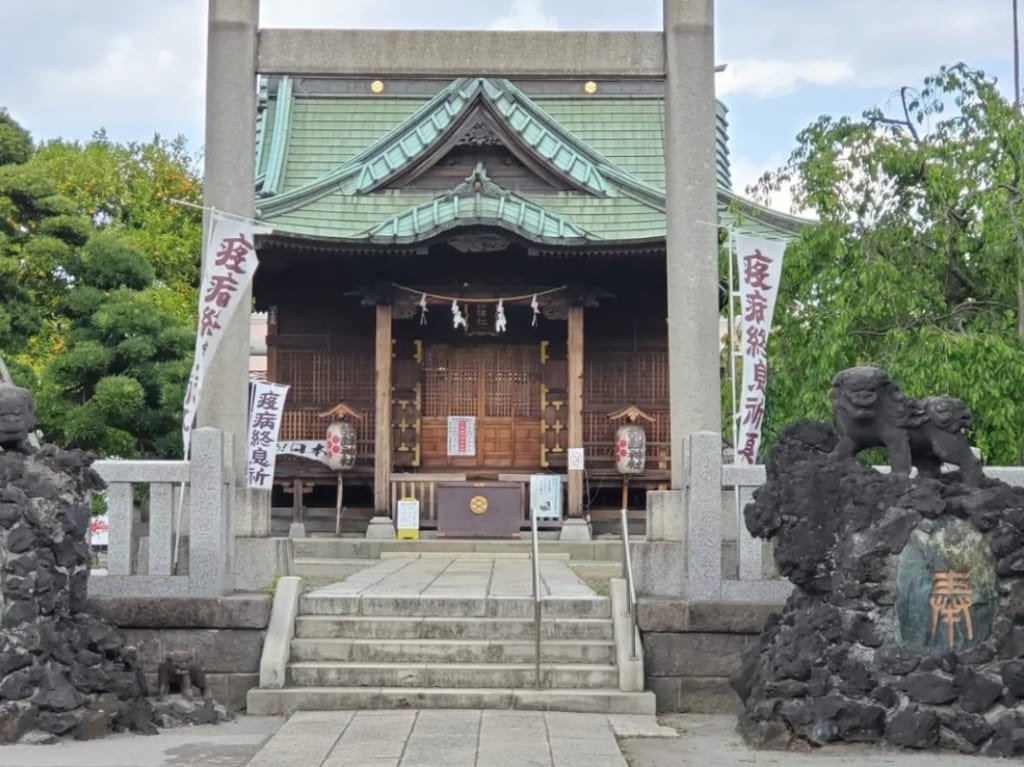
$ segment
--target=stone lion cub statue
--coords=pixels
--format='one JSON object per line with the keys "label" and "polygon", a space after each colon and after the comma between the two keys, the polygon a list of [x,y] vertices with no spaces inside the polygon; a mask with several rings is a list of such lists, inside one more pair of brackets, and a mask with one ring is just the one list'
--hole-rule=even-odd
{"label": "stone lion cub statue", "polygon": [[840,371],[832,381],[831,399],[836,427],[840,439],[831,456],[835,458],[850,458],[869,447],[886,447],[893,473],[909,475],[912,466],[916,466],[921,477],[939,477],[943,461],[957,465],[966,484],[978,485],[983,477],[981,463],[973,453],[964,431],[972,425],[972,414],[962,400],[946,395],[917,400],[905,396],[885,371],[874,367],[856,367]]}

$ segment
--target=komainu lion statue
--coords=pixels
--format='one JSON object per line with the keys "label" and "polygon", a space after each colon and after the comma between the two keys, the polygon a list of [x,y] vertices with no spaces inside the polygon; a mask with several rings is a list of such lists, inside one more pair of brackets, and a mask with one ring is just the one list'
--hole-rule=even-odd
{"label": "komainu lion statue", "polygon": [[964,430],[972,426],[972,415],[963,400],[946,395],[917,400],[905,396],[885,371],[871,367],[857,367],[841,371],[833,378],[831,394],[835,423],[840,439],[832,454],[833,458],[849,458],[870,447],[886,447],[893,473],[909,475],[912,466],[916,466],[921,477],[937,477],[944,461],[960,467],[964,483],[978,485],[983,475],[981,464],[972,452]]}
{"label": "komainu lion statue", "polygon": [[23,388],[9,384],[0,383],[0,449],[28,453],[32,452],[29,440],[29,435],[35,427],[35,402],[30,392]]}

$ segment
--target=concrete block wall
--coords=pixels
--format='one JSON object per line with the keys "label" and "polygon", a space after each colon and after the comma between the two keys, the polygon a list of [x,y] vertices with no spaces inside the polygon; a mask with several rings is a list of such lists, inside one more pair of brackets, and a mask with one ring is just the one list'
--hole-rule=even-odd
{"label": "concrete block wall", "polygon": [[781,611],[781,605],[711,602],[648,598],[639,600],[638,623],[643,640],[646,688],[655,693],[658,712],[734,713],[739,710],[739,700],[728,685],[729,677],[739,670],[744,649],[757,640],[770,613]]}
{"label": "concrete block wall", "polygon": [[269,594],[238,594],[220,598],[148,598],[98,597],[89,601],[94,609],[121,629],[130,643],[136,647],[154,693],[158,663],[171,651],[188,650],[195,652],[206,670],[207,680],[216,701],[235,711],[244,710],[248,689],[259,686],[259,664],[270,615],[272,598]]}

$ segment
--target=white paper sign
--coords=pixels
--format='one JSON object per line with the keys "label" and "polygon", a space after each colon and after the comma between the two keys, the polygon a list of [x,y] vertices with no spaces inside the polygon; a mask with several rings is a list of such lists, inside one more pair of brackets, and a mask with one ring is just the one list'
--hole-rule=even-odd
{"label": "white paper sign", "polygon": [[278,456],[289,456],[318,461],[327,465],[326,450],[326,443],[322,440],[296,440],[294,441],[279,441],[277,444],[277,452]]}
{"label": "white paper sign", "polygon": [[396,528],[399,530],[418,530],[420,519],[420,504],[418,500],[414,498],[398,499],[396,511]]}
{"label": "white paper sign", "polygon": [[585,467],[585,454],[583,448],[568,448],[567,453],[567,457],[568,469],[571,471],[582,471]]}
{"label": "white paper sign", "polygon": [[475,437],[476,425],[476,418],[472,416],[449,416],[447,420],[447,455],[454,457],[471,457],[476,455]]}
{"label": "white paper sign", "polygon": [[740,278],[740,294],[742,323],[740,341],[743,358],[743,374],[739,405],[737,437],[735,445],[737,463],[753,465],[757,458],[765,412],[765,399],[767,379],[767,346],[779,285],[786,242],[740,235],[736,237],[737,259]]}
{"label": "white paper sign", "polygon": [[252,383],[248,438],[247,486],[251,488],[268,490],[272,488],[279,433],[288,386],[261,381]]}
{"label": "white paper sign", "polygon": [[553,474],[538,474],[530,476],[530,507],[532,515],[538,519],[560,519],[562,515],[562,480],[561,475]]}
{"label": "white paper sign", "polygon": [[210,232],[203,258],[203,274],[199,294],[198,324],[193,366],[190,374],[183,406],[182,430],[184,453],[187,457],[190,453],[190,436],[198,409],[206,371],[234,314],[241,304],[240,298],[251,281],[257,266],[257,258],[254,242],[256,230],[252,221],[214,211],[211,219]]}

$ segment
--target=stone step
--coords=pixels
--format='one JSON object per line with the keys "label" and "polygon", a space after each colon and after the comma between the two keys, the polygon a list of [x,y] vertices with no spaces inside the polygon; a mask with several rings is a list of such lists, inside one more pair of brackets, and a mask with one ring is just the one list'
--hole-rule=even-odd
{"label": "stone step", "polygon": [[377,560],[361,558],[295,558],[291,575],[307,578],[324,580],[329,579],[343,580],[350,575],[373,566]]}
{"label": "stone step", "polygon": [[[505,559],[528,560],[532,557],[529,551],[518,551],[500,552],[464,552],[457,555],[460,560],[477,559]],[[383,551],[379,554],[381,560],[389,559],[440,558],[451,558],[453,554],[447,551]],[[540,555],[541,560],[559,560],[567,562],[571,561],[571,554],[567,552],[553,551],[545,551],[541,550]]]}
{"label": "stone step", "polygon": [[623,564],[619,561],[580,560],[570,561],[569,565],[571,570],[581,577],[586,578],[607,579],[623,576]]}
{"label": "stone step", "polygon": [[[533,663],[504,664],[414,663],[346,663],[321,661],[289,663],[287,670],[287,686],[300,687],[356,687],[491,688],[531,688],[535,683],[535,668]],[[603,664],[541,664],[541,687],[574,689],[613,688],[618,685],[618,671],[615,666]]]}
{"label": "stone step", "polygon": [[[302,596],[298,612],[304,615],[416,616],[457,618],[470,617],[527,618],[534,615],[534,603],[531,597],[505,597],[473,598],[432,596],[411,596],[407,594],[395,594],[351,595],[316,592]],[[610,600],[606,597],[594,596],[590,597],[547,597],[542,602],[542,616],[558,618],[610,618]]]}
{"label": "stone step", "polygon": [[[379,559],[382,552],[422,552],[495,554],[502,553],[524,553],[529,555],[531,544],[530,539],[510,540],[474,540],[424,539],[411,541],[407,540],[376,540],[361,538],[338,538],[330,537],[297,539],[292,542],[295,558],[316,558]],[[622,556],[622,544],[618,539],[578,542],[540,540],[539,546],[542,553],[568,553],[573,561],[590,560],[619,561]]]}
{"label": "stone step", "polygon": [[[535,657],[536,647],[533,641],[423,639],[295,639],[291,645],[291,661],[296,662],[319,661],[335,661],[369,663],[399,662],[403,663],[434,662],[467,664],[532,663]],[[557,640],[540,643],[542,663],[566,664],[571,663],[612,665],[615,661],[615,647],[612,641]]]}
{"label": "stone step", "polygon": [[[301,615],[296,618],[295,633],[296,638],[404,639],[479,639],[532,640],[535,632],[533,619],[524,618],[482,618],[468,617],[460,618],[407,616],[403,617],[375,617],[320,615]],[[541,623],[542,640],[611,640],[613,636],[611,619],[573,618],[544,618]]]}
{"label": "stone step", "polygon": [[368,709],[512,709],[621,714],[655,715],[655,698],[652,692],[623,692],[617,689],[508,689],[452,688],[372,687],[321,687],[309,688],[295,687],[280,689],[250,689],[247,700],[247,713],[251,715],[289,715],[297,711],[359,710]]}

